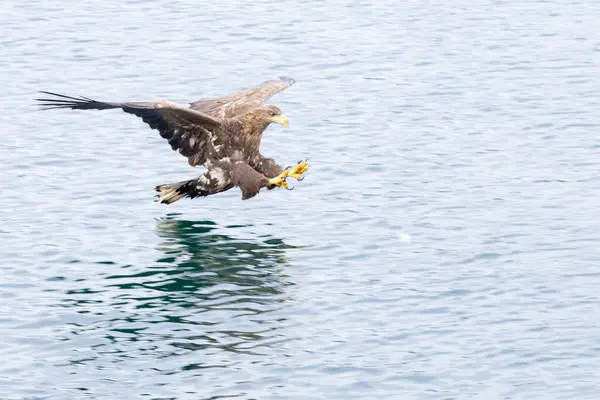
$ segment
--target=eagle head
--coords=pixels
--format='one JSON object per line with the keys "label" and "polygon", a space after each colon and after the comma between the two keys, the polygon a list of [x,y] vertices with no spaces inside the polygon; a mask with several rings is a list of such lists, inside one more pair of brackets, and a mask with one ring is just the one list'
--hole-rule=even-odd
{"label": "eagle head", "polygon": [[272,123],[278,123],[287,128],[289,125],[288,119],[277,106],[271,105],[266,106],[255,109],[244,115],[242,122],[244,127],[244,131],[246,134],[251,136],[262,135],[263,131]]}
{"label": "eagle head", "polygon": [[277,123],[281,124],[285,128],[289,127],[289,122],[287,118],[277,106],[273,105],[268,106],[264,107],[265,116],[269,123]]}

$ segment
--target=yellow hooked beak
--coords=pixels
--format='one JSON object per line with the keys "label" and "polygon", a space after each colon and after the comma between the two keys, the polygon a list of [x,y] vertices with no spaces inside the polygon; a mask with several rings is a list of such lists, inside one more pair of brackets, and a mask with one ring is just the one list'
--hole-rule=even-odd
{"label": "yellow hooked beak", "polygon": [[288,128],[289,126],[289,122],[286,116],[282,114],[274,116],[271,118],[271,122],[278,123],[282,125],[283,127]]}

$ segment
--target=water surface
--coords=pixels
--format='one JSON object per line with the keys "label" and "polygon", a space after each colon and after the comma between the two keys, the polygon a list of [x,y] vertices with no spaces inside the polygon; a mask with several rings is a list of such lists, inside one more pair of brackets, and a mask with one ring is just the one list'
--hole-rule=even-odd
{"label": "water surface", "polygon": [[[271,2],[111,1],[74,3],[8,0],[0,18],[2,126],[0,220],[0,398],[5,399],[462,399],[596,399],[599,387],[600,197],[599,167],[600,87],[600,6],[593,2],[549,1],[394,2],[388,1]],[[114,101],[167,99],[183,103],[244,88],[281,75],[294,76],[296,85],[272,99],[290,119],[290,129],[273,126],[266,131],[261,150],[286,166],[308,156],[313,168],[293,192],[273,190],[244,203],[234,190],[210,198],[182,201],[168,207],[153,202],[154,186],[200,175],[140,120],[119,111],[35,111],[31,101],[41,89]]]}

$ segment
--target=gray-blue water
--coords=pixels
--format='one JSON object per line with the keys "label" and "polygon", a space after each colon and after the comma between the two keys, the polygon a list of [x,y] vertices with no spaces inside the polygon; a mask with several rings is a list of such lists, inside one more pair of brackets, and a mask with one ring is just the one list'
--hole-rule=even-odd
{"label": "gray-blue water", "polygon": [[[596,399],[600,390],[600,53],[600,2],[491,0],[398,2],[392,1],[128,1],[76,2],[7,0],[0,14],[0,166],[0,397],[4,399],[478,399]],[[200,175],[139,119],[119,111],[34,111],[38,89],[115,101],[169,100],[184,103],[245,88],[282,75],[292,76],[298,83],[272,99],[290,119],[290,130],[269,126],[261,150],[285,166],[308,156],[312,169],[294,191],[272,190],[242,203],[239,190],[165,206],[153,202],[154,186]]]}

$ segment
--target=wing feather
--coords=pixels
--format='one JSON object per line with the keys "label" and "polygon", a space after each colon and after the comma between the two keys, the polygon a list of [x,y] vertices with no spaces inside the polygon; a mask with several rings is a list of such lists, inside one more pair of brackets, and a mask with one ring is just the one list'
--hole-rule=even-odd
{"label": "wing feather", "polygon": [[295,83],[294,79],[287,77],[281,77],[277,80],[271,80],[246,90],[215,98],[201,99],[190,104],[191,109],[219,118],[229,118],[241,115],[261,106],[273,96],[278,93],[290,87]]}
{"label": "wing feather", "polygon": [[199,111],[183,107],[169,101],[151,102],[127,102],[121,103],[97,101],[86,97],[74,97],[48,92],[41,92],[55,97],[36,99],[41,102],[43,109],[52,109],[56,108],[69,109],[95,109],[100,110],[120,108],[127,113],[135,115],[140,118],[153,129],[158,130],[161,136],[167,140],[173,150],[178,150],[183,156],[189,157],[196,155],[197,165],[205,161],[209,146],[214,138],[222,134],[222,120]]}

